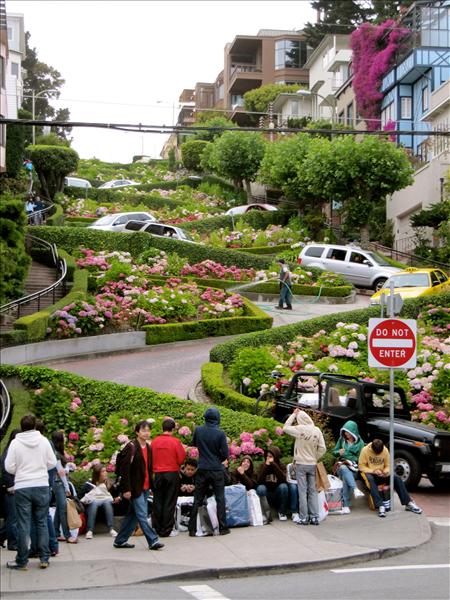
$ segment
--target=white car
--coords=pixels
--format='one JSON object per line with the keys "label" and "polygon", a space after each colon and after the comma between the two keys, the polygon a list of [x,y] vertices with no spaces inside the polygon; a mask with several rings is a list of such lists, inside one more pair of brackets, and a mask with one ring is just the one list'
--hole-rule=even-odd
{"label": "white car", "polygon": [[113,180],[105,183],[98,187],[98,189],[116,189],[124,187],[137,186],[141,185],[140,184],[140,183],[125,179],[122,179],[118,180]]}
{"label": "white car", "polygon": [[92,187],[91,183],[87,180],[82,178],[72,177],[66,177],[64,180],[64,185],[70,187],[77,187],[86,189]]}
{"label": "white car", "polygon": [[235,216],[236,215],[244,214],[248,212],[253,210],[260,211],[278,211],[277,207],[269,204],[264,204],[254,203],[252,204],[242,205],[230,209],[226,211],[225,215]]}
{"label": "white car", "polygon": [[87,227],[90,228],[100,230],[121,232],[125,230],[125,227],[130,220],[138,220],[142,222],[154,222],[158,220],[150,213],[142,212],[126,212],[122,213],[117,213],[103,216]]}
{"label": "white car", "polygon": [[187,232],[180,228],[169,224],[159,223],[151,223],[135,220],[131,220],[125,225],[124,232],[137,232],[135,231],[145,232],[154,235],[191,243],[196,243]]}

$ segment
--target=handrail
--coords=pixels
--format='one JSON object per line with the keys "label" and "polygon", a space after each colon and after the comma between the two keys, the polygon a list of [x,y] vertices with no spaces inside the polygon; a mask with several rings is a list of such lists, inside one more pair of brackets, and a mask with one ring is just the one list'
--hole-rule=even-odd
{"label": "handrail", "polygon": [[[26,236],[27,240],[31,240],[47,247],[51,252],[54,266],[62,273],[58,280],[46,288],[0,306],[0,315],[8,312],[14,308],[18,309],[18,319],[20,315],[20,306],[28,303],[36,299],[39,299],[44,296],[55,290],[63,283],[67,275],[67,265],[65,260],[59,257],[56,245],[31,235],[27,234]],[[38,304],[38,311],[39,309],[39,302]]]}
{"label": "handrail", "polygon": [[433,260],[433,259],[426,258],[410,253],[400,251],[383,245],[376,242],[370,242],[369,247],[384,254],[388,255],[392,258],[397,257],[397,259],[405,258],[411,266],[414,263],[424,264],[425,263],[430,265],[433,267],[441,268],[447,271],[450,271],[450,265],[448,264]]}
{"label": "handrail", "polygon": [[0,435],[2,436],[6,433],[6,429],[10,422],[11,414],[12,407],[10,398],[9,393],[2,379],[0,379]]}

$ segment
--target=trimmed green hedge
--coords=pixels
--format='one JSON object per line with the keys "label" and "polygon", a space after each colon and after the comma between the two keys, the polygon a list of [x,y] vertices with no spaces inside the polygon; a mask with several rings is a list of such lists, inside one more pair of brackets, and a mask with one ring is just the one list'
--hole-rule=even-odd
{"label": "trimmed green hedge", "polygon": [[60,204],[55,204],[55,211],[51,216],[46,219],[46,224],[49,226],[59,226],[63,225],[65,219],[63,209]]}
{"label": "trimmed green hedge", "polygon": [[[72,302],[85,299],[87,291],[88,277],[88,271],[76,269],[74,261],[72,274],[73,284],[70,292],[54,304],[41,311],[17,319],[14,324],[14,329],[25,333],[25,339],[21,339],[20,343],[35,342],[44,340],[47,334],[48,321],[53,312],[61,309]],[[61,257],[63,251],[59,250]]]}
{"label": "trimmed green hedge", "polygon": [[127,233],[103,231],[94,229],[57,227],[34,226],[31,231],[36,236],[56,245],[70,253],[82,246],[95,250],[122,251],[130,252],[133,257],[137,257],[143,252],[151,247],[160,249],[168,253],[175,252],[185,257],[193,264],[209,259],[227,266],[235,265],[241,268],[249,268],[264,269],[269,267],[272,259],[228,249],[222,249],[196,244],[192,244],[169,238],[153,236],[143,232]]}
{"label": "trimmed green hedge", "polygon": [[[170,415],[176,420],[184,418],[187,412],[193,412],[195,422],[201,423],[203,415],[207,406],[181,399],[171,394],[159,393],[147,388],[134,387],[107,381],[97,381],[74,374],[62,371],[57,371],[44,367],[0,365],[0,375],[3,379],[12,378],[18,378],[24,386],[31,390],[40,388],[46,383],[54,381],[70,389],[76,389],[83,402],[83,406],[87,414],[95,415],[101,423],[114,412],[131,412],[136,415],[155,418],[159,416]],[[221,414],[221,425],[229,437],[238,437],[243,431],[261,428],[273,428],[274,420],[238,412],[225,408],[220,408]],[[32,411],[34,406],[30,404],[27,408]]]}
{"label": "trimmed green hedge", "polygon": [[[298,335],[310,337],[321,329],[329,331],[335,328],[336,324],[341,321],[367,324],[369,319],[379,317],[381,308],[375,306],[364,309],[359,309],[342,313],[336,313],[329,315],[315,318],[257,333],[249,333],[232,340],[213,347],[210,352],[210,362],[221,362],[225,367],[231,363],[237,351],[244,347],[258,347],[266,345],[284,345]],[[430,303],[431,297],[424,297],[405,301],[400,318],[415,318],[423,307]],[[450,306],[450,293],[444,293],[432,297],[433,304],[446,307]]]}
{"label": "trimmed green hedge", "polygon": [[245,308],[245,316],[228,317],[217,319],[209,319],[177,323],[168,323],[161,325],[147,325],[142,328],[146,333],[146,344],[151,345],[184,340],[240,334],[252,331],[271,328],[274,319],[268,315],[248,300],[244,298]]}
{"label": "trimmed green hedge", "polygon": [[221,228],[231,228],[233,224],[240,218],[247,224],[255,229],[264,229],[271,224],[280,225],[286,225],[291,217],[297,214],[294,210],[278,210],[276,211],[250,211],[242,215],[233,216],[229,215],[222,215],[198,221],[194,221],[187,223],[183,223],[182,227],[187,231],[191,231],[195,230],[198,233],[209,233]]}
{"label": "trimmed green hedge", "polygon": [[[350,295],[353,289],[351,285],[332,287],[322,287],[321,292],[319,285],[315,286],[300,284],[293,284],[292,289],[293,295],[312,296],[318,296],[320,290],[320,296],[327,297],[346,297]],[[248,285],[248,289],[242,288],[242,291],[246,291],[256,293],[278,295],[279,293],[279,283],[275,281],[265,281]]]}
{"label": "trimmed green hedge", "polygon": [[66,224],[71,223],[83,223],[90,224],[94,222],[99,218],[97,217],[92,217],[72,216],[66,216],[65,218],[65,222]]}
{"label": "trimmed green hedge", "polygon": [[255,401],[242,394],[232,389],[224,383],[223,376],[224,366],[220,363],[214,363],[210,362],[202,365],[201,371],[202,387],[206,394],[217,404],[231,409],[250,413],[254,413],[255,409]]}
{"label": "trimmed green hedge", "polygon": [[276,246],[258,246],[250,247],[236,248],[236,250],[250,253],[255,254],[261,254],[265,255],[270,254],[275,256],[279,253],[291,249],[291,244],[280,244]]}

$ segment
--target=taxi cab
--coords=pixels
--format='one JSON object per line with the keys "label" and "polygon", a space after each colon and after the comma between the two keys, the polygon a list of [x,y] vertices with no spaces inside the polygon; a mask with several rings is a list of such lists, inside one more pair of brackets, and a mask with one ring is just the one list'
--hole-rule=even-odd
{"label": "taxi cab", "polygon": [[401,295],[402,299],[409,299],[418,297],[435,295],[444,291],[450,291],[450,279],[442,270],[434,268],[408,268],[391,276],[384,284],[382,288],[371,297],[370,305],[379,305],[381,294],[390,294],[390,282],[394,280],[395,293]]}

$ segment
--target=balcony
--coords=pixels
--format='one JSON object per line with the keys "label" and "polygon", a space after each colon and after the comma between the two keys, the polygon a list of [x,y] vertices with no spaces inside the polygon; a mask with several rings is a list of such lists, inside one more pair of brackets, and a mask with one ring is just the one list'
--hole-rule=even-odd
{"label": "balcony", "polygon": [[230,70],[230,77],[229,90],[231,93],[242,94],[261,85],[262,79],[262,67],[253,63],[232,63]]}
{"label": "balcony", "polygon": [[450,79],[444,83],[431,94],[430,99],[430,106],[429,111],[426,112],[420,120],[426,121],[430,121],[438,117],[440,114],[449,109],[450,103]]}

